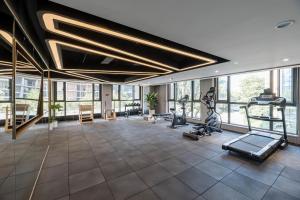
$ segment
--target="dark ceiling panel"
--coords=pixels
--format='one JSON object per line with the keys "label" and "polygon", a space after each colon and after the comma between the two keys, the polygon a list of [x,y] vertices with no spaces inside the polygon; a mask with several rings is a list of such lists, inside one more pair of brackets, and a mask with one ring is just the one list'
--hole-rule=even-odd
{"label": "dark ceiling panel", "polygon": [[[40,51],[44,59],[48,61],[50,69],[63,72],[70,69],[74,73],[79,73],[94,80],[95,79],[104,80],[114,82],[125,82],[138,80],[167,74],[180,72],[186,70],[202,67],[229,61],[220,57],[161,38],[117,23],[46,0],[12,0],[11,4],[24,25],[36,45]],[[56,77],[68,77],[70,76],[60,73],[51,73]],[[46,16],[54,17],[48,21],[44,21]],[[103,63],[104,60],[110,62]],[[97,71],[94,73],[89,73],[92,71]],[[53,23],[53,29],[50,28]]]}

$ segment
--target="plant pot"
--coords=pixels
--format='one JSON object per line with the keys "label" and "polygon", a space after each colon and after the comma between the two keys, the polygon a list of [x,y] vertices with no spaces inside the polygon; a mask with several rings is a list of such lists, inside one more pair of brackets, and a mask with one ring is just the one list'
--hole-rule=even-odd
{"label": "plant pot", "polygon": [[151,117],[155,114],[155,110],[149,110],[149,117]]}
{"label": "plant pot", "polygon": [[52,121],[49,125],[49,130],[53,130],[53,123]]}
{"label": "plant pot", "polygon": [[54,120],[56,121],[53,121],[53,128],[57,128],[58,126],[58,121]]}

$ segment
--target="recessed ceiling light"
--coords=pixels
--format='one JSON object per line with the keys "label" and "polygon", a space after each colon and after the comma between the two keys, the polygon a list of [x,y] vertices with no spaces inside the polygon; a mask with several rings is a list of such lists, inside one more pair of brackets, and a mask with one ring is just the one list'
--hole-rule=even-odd
{"label": "recessed ceiling light", "polygon": [[236,61],[234,62],[232,63],[236,65],[240,64]]}
{"label": "recessed ceiling light", "polygon": [[278,29],[282,29],[287,27],[295,23],[295,20],[286,20],[282,21],[277,24],[276,24],[275,28]]}
{"label": "recessed ceiling light", "polygon": [[289,60],[289,58],[283,58],[282,61],[284,62],[288,62]]}
{"label": "recessed ceiling light", "polygon": [[172,78],[168,79],[171,81],[174,79]]}
{"label": "recessed ceiling light", "polygon": [[216,70],[215,73],[218,73],[220,71]]}

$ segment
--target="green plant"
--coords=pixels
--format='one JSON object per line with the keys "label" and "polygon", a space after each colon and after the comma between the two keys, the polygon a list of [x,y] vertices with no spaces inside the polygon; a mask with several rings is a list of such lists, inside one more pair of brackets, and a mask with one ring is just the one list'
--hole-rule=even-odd
{"label": "green plant", "polygon": [[146,95],[146,100],[148,104],[150,110],[154,110],[158,103],[158,94],[154,92],[152,92]]}
{"label": "green plant", "polygon": [[62,107],[60,104],[54,104],[50,105],[50,108],[53,114],[50,118],[50,120],[49,118],[50,123],[54,121],[55,121],[56,117],[55,119],[55,111],[61,111]]}

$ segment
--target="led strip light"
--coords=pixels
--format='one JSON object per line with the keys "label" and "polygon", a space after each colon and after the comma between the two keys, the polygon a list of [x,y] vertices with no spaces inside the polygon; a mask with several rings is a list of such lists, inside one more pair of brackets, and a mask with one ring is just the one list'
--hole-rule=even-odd
{"label": "led strip light", "polygon": [[[111,54],[96,50],[79,46],[73,44],[51,39],[52,40],[46,40],[47,43],[54,61],[57,68],[57,69],[61,70],[63,69],[63,65],[61,55],[60,51],[59,53],[58,45],[60,45],[87,52],[98,55],[105,56],[128,62],[145,66],[152,68],[158,69],[167,72],[164,74],[169,73],[170,73],[173,71],[145,63],[122,57]],[[156,74],[154,71],[153,74]],[[79,70],[83,70],[85,69],[81,69]],[[75,69],[74,69],[72,70],[77,70]]]}
{"label": "led strip light", "polygon": [[[174,70],[175,71],[181,71],[198,67],[212,64],[216,63],[216,60],[201,56],[191,53],[170,47],[160,44],[147,40],[136,37],[109,29],[100,26],[87,23],[61,15],[44,11],[40,11],[39,14],[41,20],[41,24],[44,24],[45,29],[53,33],[61,35],[67,37],[99,47],[104,48],[133,57],[139,59]],[[93,31],[106,34],[111,36],[138,43],[163,50],[182,55],[203,61],[205,61],[205,63],[194,65],[187,67],[181,69],[168,65],[134,54],[115,48],[111,46],[100,43],[77,35],[58,29],[55,25],[54,20],[67,24]]]}
{"label": "led strip light", "polygon": [[[41,71],[43,70],[35,60],[28,52],[18,40],[16,40],[16,42],[20,47],[21,48],[26,52],[27,56],[29,56],[31,59],[35,64],[35,65],[30,61],[23,56],[22,57],[24,58],[33,66],[40,69]],[[9,33],[5,31],[0,29],[0,37],[5,41],[12,46],[13,44],[13,38]],[[17,63],[21,63],[19,64],[24,65],[24,62],[20,61],[17,61]]]}

